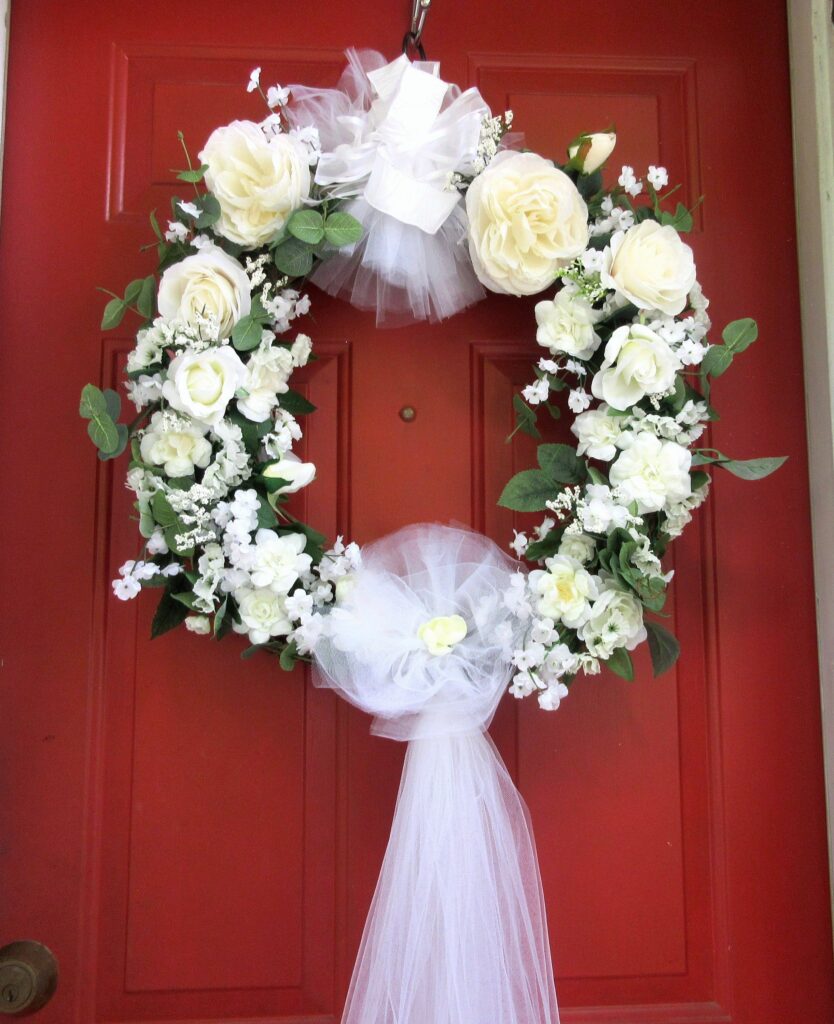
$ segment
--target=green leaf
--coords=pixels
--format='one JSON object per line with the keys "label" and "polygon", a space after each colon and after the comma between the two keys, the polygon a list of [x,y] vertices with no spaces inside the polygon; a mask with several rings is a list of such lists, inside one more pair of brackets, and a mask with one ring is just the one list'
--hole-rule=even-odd
{"label": "green leaf", "polygon": [[733,351],[726,346],[714,345],[707,350],[701,365],[702,373],[714,377],[720,376],[728,369],[732,362],[733,358]]}
{"label": "green leaf", "polygon": [[733,460],[717,461],[717,465],[743,480],[752,481],[763,479],[777,470],[787,461],[787,457],[763,457],[747,460]]}
{"label": "green leaf", "polygon": [[342,211],[336,211],[329,215],[325,223],[325,238],[330,245],[340,248],[356,243],[362,239],[364,230],[360,222],[350,214]]}
{"label": "green leaf", "polygon": [[632,660],[627,650],[623,647],[619,647],[614,649],[610,657],[603,662],[613,673],[630,682],[634,680],[634,670]]}
{"label": "green leaf", "polygon": [[171,595],[175,601],[178,601],[190,610],[194,611],[194,603],[197,597],[190,591],[183,591]]}
{"label": "green leaf", "polygon": [[257,516],[257,524],[259,528],[271,528],[275,526],[277,522],[277,518],[272,508],[266,499],[258,495],[259,505]]}
{"label": "green leaf", "polygon": [[148,319],[153,317],[155,302],[156,283],[153,275],[150,275],[142,281],[141,289],[136,304],[141,315]]}
{"label": "green leaf", "polygon": [[178,518],[167,498],[162,491],[157,491],[151,500],[151,510],[155,520],[163,529],[178,525]]}
{"label": "green leaf", "polygon": [[290,671],[294,668],[298,655],[297,645],[292,640],[282,651],[279,660],[280,667],[285,671]]}
{"label": "green leaf", "polygon": [[83,387],[81,394],[79,409],[79,414],[82,418],[91,419],[96,415],[108,415],[107,403],[104,394],[99,388],[92,384],[88,384]]}
{"label": "green leaf", "polygon": [[161,242],[164,243],[165,239],[158,222],[155,209],[150,212],[149,217],[152,229],[156,238]]}
{"label": "green leaf", "polygon": [[751,318],[743,318],[727,324],[722,333],[722,337],[727,347],[735,354],[742,352],[750,346],[758,337],[758,327],[756,321]]}
{"label": "green leaf", "polygon": [[606,476],[599,470],[595,467],[588,465],[587,467],[589,478],[593,484],[602,485],[608,485],[609,482]]}
{"label": "green leaf", "polygon": [[691,213],[683,203],[678,203],[674,214],[666,211],[661,212],[660,217],[660,223],[664,225],[670,225],[680,232],[687,233],[691,231],[693,226],[693,221]]}
{"label": "green leaf", "polygon": [[121,322],[127,309],[126,303],[122,299],[114,298],[109,301],[105,307],[102,318],[101,325],[101,330],[109,330],[118,326]]}
{"label": "green leaf", "polygon": [[169,590],[164,590],[154,616],[151,629],[151,638],[156,638],[180,625],[188,617],[189,611],[184,605],[175,599]]}
{"label": "green leaf", "polygon": [[587,200],[599,192],[602,187],[602,174],[601,170],[596,170],[590,174],[581,173],[576,182],[576,186],[581,196]]}
{"label": "green leaf", "polygon": [[263,332],[263,325],[254,316],[248,315],[241,318],[235,325],[232,332],[232,341],[234,348],[240,351],[248,351],[257,347],[260,343]]}
{"label": "green leaf", "polygon": [[571,485],[580,483],[586,479],[587,471],[584,462],[578,457],[574,448],[565,444],[544,444],[538,446],[537,455],[539,465],[544,472],[557,482]]}
{"label": "green leaf", "polygon": [[208,165],[201,164],[199,168],[184,170],[172,173],[176,173],[177,180],[189,183],[197,183],[201,181],[208,169]]}
{"label": "green leaf", "polygon": [[535,562],[551,556],[557,553],[564,531],[563,527],[557,527],[549,532],[546,537],[540,540],[531,542],[528,546],[524,556],[527,560]]}
{"label": "green leaf", "polygon": [[[89,437],[100,451],[106,454],[116,454],[123,450],[122,435],[108,410],[112,405],[112,399],[109,400],[103,392],[92,384],[87,384],[82,390],[79,408],[79,413],[82,418],[89,420],[87,429]],[[126,444],[126,428],[124,428],[124,441]]]}
{"label": "green leaf", "polygon": [[313,262],[313,254],[309,247],[298,239],[290,237],[283,242],[275,249],[273,258],[276,266],[280,273],[291,278],[306,276],[312,268]]}
{"label": "green leaf", "polygon": [[289,389],[288,391],[280,395],[278,399],[280,407],[294,416],[306,415],[315,412],[317,407],[310,402],[302,395],[293,389]]}
{"label": "green leaf", "polygon": [[312,245],[317,245],[325,236],[324,219],[321,213],[316,210],[308,209],[301,209],[293,213],[287,224],[287,231],[293,236],[303,242]]}
{"label": "green leaf", "polygon": [[[535,411],[527,405],[520,395],[517,394],[513,396],[513,405],[516,415],[516,429],[527,435],[532,437],[537,440],[542,437],[536,425],[537,421],[537,415]],[[512,435],[506,439],[511,440]]]}
{"label": "green leaf", "polygon": [[552,478],[540,470],[533,469],[523,471],[515,475],[506,485],[499,499],[498,504],[503,507],[518,511],[540,511],[546,509],[546,501],[554,498],[557,489]]}
{"label": "green leaf", "polygon": [[115,424],[117,436],[117,442],[115,447],[111,451],[99,450],[98,456],[101,461],[105,461],[116,458],[122,454],[127,447],[128,437],[128,427],[124,424]]}
{"label": "green leaf", "polygon": [[108,415],[115,421],[117,421],[121,411],[121,399],[117,392],[111,389],[106,389],[102,392]]}
{"label": "green leaf", "polygon": [[195,226],[199,229],[208,227],[216,223],[220,216],[221,210],[219,202],[214,195],[207,193],[194,201],[200,212],[195,222]]}
{"label": "green leaf", "polygon": [[143,283],[143,279],[139,278],[130,282],[126,288],[124,294],[124,302],[129,305],[135,302],[141,290]]}
{"label": "green leaf", "polygon": [[680,645],[674,635],[657,622],[646,619],[645,624],[648,636],[648,643],[655,677],[659,676],[673,667],[680,654]]}

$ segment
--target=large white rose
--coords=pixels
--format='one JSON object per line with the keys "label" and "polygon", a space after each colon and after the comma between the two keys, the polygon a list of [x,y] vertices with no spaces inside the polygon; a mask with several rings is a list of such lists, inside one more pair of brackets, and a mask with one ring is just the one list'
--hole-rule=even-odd
{"label": "large white rose", "polygon": [[293,626],[287,615],[285,604],[286,595],[276,593],[268,588],[258,588],[240,587],[234,594],[238,607],[241,623],[234,626],[236,632],[247,632],[252,644],[266,644],[273,636],[284,636],[292,631]]}
{"label": "large white rose", "polygon": [[260,345],[250,356],[247,366],[247,376],[243,386],[247,396],[238,400],[238,408],[245,417],[256,422],[263,422],[271,416],[277,403],[277,394],[288,391],[288,381],[294,366],[291,351],[273,344],[274,336],[271,332],[265,331]]}
{"label": "large white rose", "polygon": [[598,592],[597,580],[589,574],[577,559],[564,555],[557,555],[546,560],[547,570],[533,570],[528,577],[531,591],[535,595],[534,608],[539,615],[561,622],[571,628],[577,628],[587,617],[590,611],[590,601],[596,597]]}
{"label": "large white rose", "polygon": [[645,220],[625,232],[615,232],[605,256],[606,261],[601,275],[602,285],[613,289],[641,309],[659,309],[671,317],[680,313],[686,305],[688,295],[696,281],[696,270],[692,249],[682,241],[677,231],[670,225],[661,225],[653,220]]}
{"label": "large white rose", "polygon": [[536,303],[535,314],[538,327],[536,336],[538,344],[548,349],[553,355],[564,354],[583,360],[590,358],[599,346],[600,339],[594,328],[600,317],[586,298],[570,287],[565,287],[557,293],[554,299]]}
{"label": "large white rose", "polygon": [[624,502],[636,501],[639,514],[658,511],[676,505],[688,498],[691,493],[691,451],[672,441],[662,441],[650,432],[644,431],[636,435],[631,444],[612,465],[609,473],[611,485],[617,486]]}
{"label": "large white rose", "polygon": [[294,453],[288,452],[278,461],[270,463],[262,470],[262,476],[266,479],[277,479],[287,481],[274,492],[269,494],[268,500],[274,507],[280,495],[285,493],[290,494],[295,493],[308,485],[315,479],[316,471],[315,464],[302,462]]}
{"label": "large white rose", "polygon": [[180,353],[170,364],[167,372],[168,378],[163,385],[162,392],[164,398],[176,409],[187,414],[203,424],[214,425],[222,419],[229,402],[246,378],[246,368],[235,351],[230,346],[220,346],[197,352]]}
{"label": "large white rose", "polygon": [[198,252],[169,267],[163,274],[159,285],[158,300],[159,313],[165,320],[180,320],[192,325],[202,326],[207,318],[212,318],[217,324],[219,338],[228,337],[237,322],[251,311],[250,282],[241,265],[218,246],[208,243]]}
{"label": "large white rose", "polygon": [[195,467],[206,468],[211,458],[212,451],[210,442],[204,437],[207,428],[190,420],[185,420],[164,412],[155,412],[140,441],[140,451],[143,462],[162,467],[165,474],[171,477],[191,476]]}
{"label": "large white rose", "polygon": [[648,327],[639,324],[624,325],[615,330],[606,344],[603,363],[592,380],[592,391],[595,397],[604,401],[613,408],[620,411],[626,410],[648,395],[661,394],[668,391],[674,386],[676,375],[681,366],[679,359],[665,340]]}
{"label": "large white rose", "polygon": [[609,407],[604,403],[595,409],[577,415],[570,429],[577,438],[577,454],[604,461],[613,459],[617,451],[616,444],[622,432],[620,418],[609,414]]}
{"label": "large white rose", "polygon": [[208,167],[205,177],[206,184],[220,204],[221,214],[214,227],[215,231],[232,241],[247,248],[252,248],[265,244],[282,229],[292,212],[301,207],[310,192],[311,182],[307,147],[298,139],[286,132],[267,136],[259,125],[248,121],[236,121],[213,131],[198,158]]}
{"label": "large white rose", "polygon": [[533,153],[503,152],[497,155],[483,172],[474,179],[467,192],[466,207],[469,220],[469,247],[474,268],[481,282],[492,291],[517,295],[535,294],[550,286],[556,278],[558,269],[583,251],[588,241],[587,207],[572,180],[547,160]]}
{"label": "large white rose", "polygon": [[638,599],[630,593],[617,589],[611,584],[607,584],[593,604],[588,617],[579,630],[579,636],[584,642],[590,654],[596,658],[608,659],[615,649],[623,647],[631,651],[648,636],[643,621],[643,609]]}

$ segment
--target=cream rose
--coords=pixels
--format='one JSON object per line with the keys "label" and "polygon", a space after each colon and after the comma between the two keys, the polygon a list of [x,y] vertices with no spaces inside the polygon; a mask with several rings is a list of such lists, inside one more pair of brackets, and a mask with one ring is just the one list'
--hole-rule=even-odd
{"label": "cream rose", "polygon": [[292,212],[301,207],[310,192],[311,182],[307,149],[300,140],[286,133],[267,136],[259,125],[246,121],[236,121],[216,129],[210,136],[198,159],[208,166],[205,177],[206,184],[220,204],[221,214],[213,230],[247,249],[265,244],[282,229]]}
{"label": "cream rose", "polygon": [[688,295],[696,281],[696,270],[692,249],[682,241],[677,231],[670,225],[661,225],[653,220],[646,220],[624,232],[615,232],[605,255],[605,264],[601,274],[602,285],[609,287],[641,309],[657,309],[672,317],[680,313],[686,305]]}
{"label": "cream rose", "polygon": [[593,604],[588,618],[579,629],[579,636],[585,643],[589,653],[594,657],[608,659],[615,649],[623,647],[631,651],[648,636],[644,625],[642,605],[636,597],[630,593],[617,589],[611,584],[607,584]]}
{"label": "cream rose", "polygon": [[647,430],[636,435],[630,445],[611,466],[609,477],[611,484],[618,487],[623,501],[628,504],[633,501],[637,503],[638,513],[656,512],[674,506],[688,498],[691,493],[691,451],[674,442],[661,440]]}
{"label": "cream rose", "polygon": [[[611,132],[607,133],[594,133],[582,136],[568,147],[568,154],[575,166],[579,164],[578,169],[585,174],[592,174],[602,166],[614,150],[616,143],[616,133]],[[577,156],[581,147],[587,143],[588,147],[582,159],[577,162]]]}
{"label": "cream rose", "polygon": [[263,469],[262,475],[266,480],[275,479],[287,481],[274,492],[269,494],[268,500],[274,507],[280,495],[285,493],[289,494],[294,493],[309,485],[315,478],[316,472],[315,464],[302,462],[294,453],[287,452],[280,460],[271,463]]}
{"label": "cream rose", "polygon": [[621,411],[626,410],[648,395],[661,394],[670,390],[674,385],[677,372],[681,369],[681,363],[667,342],[651,329],[639,324],[621,326],[615,330],[606,345],[603,362],[592,380],[592,391],[595,397],[604,401],[612,408]]}
{"label": "cream rose", "polygon": [[450,653],[455,645],[464,639],[468,631],[465,620],[459,615],[436,617],[421,625],[418,630],[418,637],[425,645],[429,653],[435,656],[443,656]]}
{"label": "cream rose", "polygon": [[198,352],[180,353],[167,368],[168,379],[163,383],[162,396],[176,409],[187,414],[202,424],[213,425],[221,420],[231,399],[246,379],[246,368],[235,351],[227,345]]}
{"label": "cream rose", "polygon": [[474,268],[480,281],[492,291],[517,295],[528,295],[540,292],[552,284],[560,267],[583,251],[588,241],[587,207],[571,179],[547,160],[533,153],[501,152],[474,180],[467,191],[466,208],[469,220],[469,247]]}
{"label": "cream rose", "polygon": [[620,418],[609,414],[609,407],[604,403],[597,408],[577,415],[570,429],[577,439],[577,454],[581,456],[586,455],[591,458],[607,461],[613,459],[617,451],[616,445],[621,433]]}
{"label": "cream rose", "polygon": [[277,593],[267,588],[255,588],[241,587],[234,594],[238,607],[241,623],[234,626],[236,632],[247,632],[252,644],[265,644],[274,636],[286,635],[292,631],[293,627],[287,615],[285,603],[286,595]]}
{"label": "cream rose", "polygon": [[165,320],[180,320],[189,324],[202,327],[205,334],[204,322],[210,318],[216,322],[219,339],[228,337],[239,320],[251,312],[250,282],[241,265],[218,246],[208,243],[198,252],[169,267],[162,275],[158,295],[158,310]]}
{"label": "cream rose", "polygon": [[575,560],[583,565],[592,560],[596,552],[596,540],[585,533],[571,534],[566,533],[562,537],[557,553]]}
{"label": "cream rose", "polygon": [[538,327],[536,336],[538,344],[548,349],[553,355],[564,354],[582,360],[590,358],[599,346],[600,339],[594,328],[600,317],[585,297],[579,294],[572,288],[566,286],[558,292],[554,299],[537,303],[535,307],[535,314]]}
{"label": "cream rose", "polygon": [[183,420],[166,412],[155,412],[141,439],[140,446],[141,457],[145,463],[163,467],[163,472],[170,477],[182,477],[192,475],[195,467],[206,468],[211,458],[212,451],[210,442],[204,437],[207,428],[190,420]]}
{"label": "cream rose", "polygon": [[584,622],[590,611],[590,603],[598,594],[597,580],[589,574],[578,560],[562,554],[547,559],[547,570],[533,570],[528,578],[531,591],[535,595],[534,608],[538,614],[562,623],[571,628],[576,628]]}

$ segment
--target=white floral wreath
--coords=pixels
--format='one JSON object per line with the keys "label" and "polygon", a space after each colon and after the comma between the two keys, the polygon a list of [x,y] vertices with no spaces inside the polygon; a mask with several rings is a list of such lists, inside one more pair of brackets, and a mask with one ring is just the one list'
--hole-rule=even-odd
{"label": "white floral wreath", "polygon": [[461,90],[440,80],[438,65],[354,51],[337,89],[273,86],[263,94],[256,68],[247,89],[260,91],[270,111],[263,122],[235,121],[212,132],[195,167],[182,140],[188,166],[177,178],[193,187],[193,199],[172,199],[172,217],[164,234],[152,212],[158,259],[157,274],[133,281],[105,307],[102,328],[115,328],[129,310],[143,321],[128,359],[125,389],[138,414],[130,425],[119,422],[121,397],[88,384],[79,409],[103,460],[131,451],[126,484],[135,494],[144,551],[121,567],[113,592],[126,601],[146,587],[162,587],[152,635],[180,626],[219,639],[231,630],[248,635],[252,649],[276,653],[284,670],[309,656],[327,622],[323,612],[343,595],[362,556],[356,543],[326,546],[325,537],[289,514],[287,497],[314,482],[316,469],[291,451],[302,435],[299,419],[315,408],[289,386],[293,372],[311,359],[311,339],[293,324],[311,305],[300,289],[304,279],[377,313],[377,321],[444,318],[484,296],[483,288],[519,296],[559,290],[536,305],[537,341],[548,352],[535,366],[535,380],[516,397],[517,429],[538,438],[537,411],[559,416],[550,394],[567,388],[577,445],[539,444],[538,465],[508,482],[499,503],[515,511],[549,511],[533,534],[516,533],[512,548],[543,568],[518,575],[504,600],[528,625],[522,647],[505,651],[517,668],[510,690],[517,698],[536,693],[543,709],[556,708],[577,672],[597,673],[601,661],[624,678],[634,675],[629,651],[648,638],[656,674],[673,664],[679,649],[673,636],[643,611],[660,612],[671,573],[664,573],[660,558],[708,494],[707,463],[751,480],[769,474],[783,459],[732,460],[716,450],[692,448],[712,418],[710,379],[721,375],[758,334],[754,320],[728,324],[721,345],[708,344],[709,321],[691,249],[680,237],[692,227],[691,213],[681,202],[669,209],[666,169],[651,166],[645,182],[624,166],[615,187],[604,188],[600,169],[616,145],[614,132],[582,135],[570,144],[564,166],[521,148],[508,113],[494,118],[476,89]]}

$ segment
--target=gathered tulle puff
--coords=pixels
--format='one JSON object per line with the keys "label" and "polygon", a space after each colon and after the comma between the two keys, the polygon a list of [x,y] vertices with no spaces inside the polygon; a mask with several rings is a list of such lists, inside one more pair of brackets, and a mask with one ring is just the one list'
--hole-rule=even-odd
{"label": "gathered tulle puff", "polygon": [[450,184],[453,173],[472,173],[483,119],[491,113],[476,89],[462,90],[439,79],[439,66],[433,62],[409,62],[404,56],[388,64],[379,52],[349,50],[347,66],[335,90],[293,85],[287,115],[293,127],[317,126],[322,146],[315,181],[329,194],[351,200],[345,209],[361,222],[365,236],[353,248],[330,254],[311,278],[321,289],[362,309],[375,309],[377,324],[388,327],[413,320],[441,320],[480,300],[486,295],[473,270],[468,252],[468,226],[463,200]]}
{"label": "gathered tulle puff", "polygon": [[[502,600],[518,564],[486,538],[465,529],[418,524],[367,546],[352,591],[330,614],[326,633],[314,651],[316,684],[332,687],[357,706],[375,716],[374,731],[409,743],[391,834],[349,990],[342,1024],[559,1024],[539,870],[526,808],[485,730],[512,671],[508,653],[521,626]],[[437,616],[459,615],[467,625],[466,635],[447,654],[432,655],[420,636],[420,626]]]}

